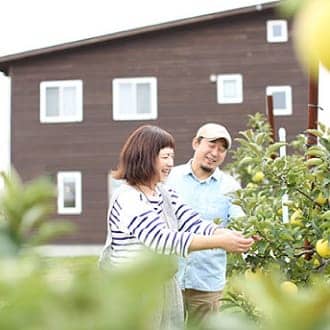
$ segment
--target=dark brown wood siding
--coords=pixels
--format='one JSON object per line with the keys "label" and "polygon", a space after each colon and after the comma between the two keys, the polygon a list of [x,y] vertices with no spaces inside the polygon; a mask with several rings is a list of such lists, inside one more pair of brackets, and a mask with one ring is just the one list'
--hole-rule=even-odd
{"label": "dark brown wood siding", "polygon": [[[116,166],[119,151],[128,134],[139,125],[146,123],[159,125],[173,133],[177,142],[176,163],[184,162],[192,156],[191,140],[196,130],[202,123],[210,121],[223,123],[229,128],[234,138],[238,136],[238,132],[245,129],[249,113],[265,112],[265,89],[267,85],[291,85],[293,92],[293,116],[275,117],[276,128],[286,127],[289,140],[306,128],[307,118],[307,81],[294,56],[290,34],[288,43],[266,43],[266,21],[275,17],[272,11],[263,11],[170,29],[81,48],[38,56],[16,63],[11,67],[12,87],[12,159],[15,167],[25,180],[44,174],[56,175],[58,171],[73,170],[82,171],[83,202],[81,215],[64,216],[77,224],[80,230],[75,234],[60,241],[70,243],[103,243],[105,238],[105,222],[107,203],[107,172]],[[112,121],[112,79],[122,77],[141,77],[156,76],[158,85],[158,119],[151,121]],[[39,85],[41,81],[82,79],[83,83],[83,123],[41,124],[39,120]],[[209,81],[210,74],[238,73],[243,75],[244,100],[242,104],[216,104],[216,84]]]}

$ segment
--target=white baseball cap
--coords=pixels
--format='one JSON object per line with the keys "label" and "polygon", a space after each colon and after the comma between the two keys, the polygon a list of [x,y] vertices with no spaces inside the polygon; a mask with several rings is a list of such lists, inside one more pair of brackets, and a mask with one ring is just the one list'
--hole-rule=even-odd
{"label": "white baseball cap", "polygon": [[228,145],[228,149],[230,148],[232,144],[232,140],[230,135],[227,129],[223,126],[219,124],[213,123],[207,123],[200,127],[197,132],[196,137],[196,138],[201,137],[206,139],[209,141],[213,141],[222,138],[226,140]]}

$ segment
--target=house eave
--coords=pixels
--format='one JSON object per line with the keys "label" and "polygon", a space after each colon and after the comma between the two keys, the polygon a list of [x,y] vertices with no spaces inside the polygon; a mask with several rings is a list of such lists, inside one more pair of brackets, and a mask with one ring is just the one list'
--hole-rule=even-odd
{"label": "house eave", "polygon": [[74,49],[116,40],[154,32],[196,24],[233,16],[250,13],[256,11],[260,11],[276,7],[279,2],[278,0],[269,3],[224,11],[195,17],[182,19],[178,20],[145,27],[128,30],[85,39],[80,40],[43,48],[18,53],[0,57],[0,69],[5,75],[9,75],[9,68],[14,62],[33,57],[45,55],[51,53],[70,50]]}

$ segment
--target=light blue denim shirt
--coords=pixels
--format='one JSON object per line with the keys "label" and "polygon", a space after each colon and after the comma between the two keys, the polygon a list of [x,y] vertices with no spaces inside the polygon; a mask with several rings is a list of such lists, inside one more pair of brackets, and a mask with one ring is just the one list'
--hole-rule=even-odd
{"label": "light blue denim shirt", "polygon": [[[221,218],[221,226],[225,227],[230,219],[236,217],[244,215],[242,209],[238,206],[232,204],[230,194],[241,187],[239,183],[231,176],[217,168],[213,174],[205,180],[199,180],[193,173],[191,167],[191,160],[188,163],[174,167],[171,172],[166,184],[176,190],[181,199],[196,211],[198,211],[202,219],[208,221],[213,221],[217,218]],[[190,288],[202,291],[210,291],[208,292],[223,290],[226,279],[226,252],[221,249],[211,249],[189,253],[187,258],[179,257],[179,269],[177,275],[181,289]]]}

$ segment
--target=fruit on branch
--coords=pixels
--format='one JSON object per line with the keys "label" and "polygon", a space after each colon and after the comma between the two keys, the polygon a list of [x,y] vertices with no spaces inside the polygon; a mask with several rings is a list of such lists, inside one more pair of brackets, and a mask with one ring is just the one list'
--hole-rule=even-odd
{"label": "fruit on branch", "polygon": [[289,281],[285,281],[281,283],[280,287],[282,291],[288,294],[296,294],[298,291],[298,287],[293,282]]}
{"label": "fruit on branch", "polygon": [[254,272],[252,269],[246,269],[244,273],[244,275],[245,279],[250,280],[257,280],[261,277],[263,273],[261,269],[257,268]]}
{"label": "fruit on branch", "polygon": [[303,214],[301,210],[299,209],[298,209],[294,211],[290,217],[290,223],[293,225],[298,226],[302,226]]}
{"label": "fruit on branch", "polygon": [[330,258],[330,249],[328,240],[324,239],[321,239],[317,241],[316,246],[316,251],[321,257],[326,258]]}
{"label": "fruit on branch", "polygon": [[315,200],[316,203],[320,205],[323,205],[327,203],[327,197],[326,199],[322,193],[319,193],[319,194]]}
{"label": "fruit on branch", "polygon": [[319,260],[316,258],[313,259],[313,264],[315,267],[319,267],[321,265]]}
{"label": "fruit on branch", "polygon": [[256,183],[260,183],[264,180],[265,176],[263,172],[261,171],[257,171],[252,178],[252,181]]}

